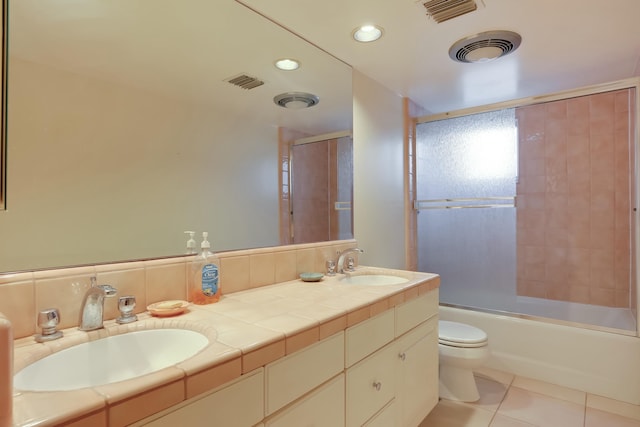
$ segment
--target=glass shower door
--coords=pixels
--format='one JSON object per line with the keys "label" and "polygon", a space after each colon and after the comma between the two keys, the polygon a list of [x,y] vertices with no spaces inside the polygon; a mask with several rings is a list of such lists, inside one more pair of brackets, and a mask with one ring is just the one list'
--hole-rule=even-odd
{"label": "glass shower door", "polygon": [[440,298],[442,303],[492,309],[506,310],[516,302],[516,210],[514,206],[517,175],[517,128],[514,109],[510,109],[418,124],[416,132],[416,155],[417,199],[414,205],[418,212],[418,270],[437,273],[441,276]]}

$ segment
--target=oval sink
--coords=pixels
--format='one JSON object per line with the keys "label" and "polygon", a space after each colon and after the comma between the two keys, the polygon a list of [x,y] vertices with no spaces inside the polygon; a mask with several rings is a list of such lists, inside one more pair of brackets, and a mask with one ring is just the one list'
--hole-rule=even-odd
{"label": "oval sink", "polygon": [[29,365],[14,375],[14,388],[26,391],[50,391],[71,390],[107,384],[137,377],[174,365],[193,356],[209,344],[207,337],[197,332],[184,329],[150,329],[126,333],[80,344],[52,354]]}
{"label": "oval sink", "polygon": [[346,284],[357,285],[380,286],[387,285],[392,285],[404,283],[408,282],[409,280],[403,277],[379,274],[364,274],[366,275],[346,276],[340,279],[340,281]]}

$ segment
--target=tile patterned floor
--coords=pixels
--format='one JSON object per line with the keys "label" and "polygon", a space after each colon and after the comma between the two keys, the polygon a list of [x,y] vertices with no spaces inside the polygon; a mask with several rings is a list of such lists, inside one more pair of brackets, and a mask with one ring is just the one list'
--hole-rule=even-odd
{"label": "tile patterned floor", "polygon": [[476,378],[481,397],[479,401],[474,403],[463,403],[441,400],[428,417],[418,427],[599,427],[640,427],[640,406],[633,405],[559,386],[488,369],[476,373]]}

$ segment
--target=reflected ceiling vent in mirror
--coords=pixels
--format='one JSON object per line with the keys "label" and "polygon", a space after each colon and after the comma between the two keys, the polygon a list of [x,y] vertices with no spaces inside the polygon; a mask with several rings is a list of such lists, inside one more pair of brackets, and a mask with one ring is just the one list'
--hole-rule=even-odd
{"label": "reflected ceiling vent in mirror", "polygon": [[429,0],[431,1],[422,2],[427,11],[428,16],[432,18],[437,24],[477,10],[478,6],[475,0]]}
{"label": "reflected ceiling vent in mirror", "polygon": [[264,82],[254,77],[250,76],[246,74],[241,74],[224,80],[230,83],[243,89],[252,89],[260,86],[264,84]]}
{"label": "reflected ceiling vent in mirror", "polygon": [[317,105],[319,102],[319,97],[315,95],[307,93],[299,92],[286,92],[288,93],[283,93],[274,97],[274,102],[278,105],[284,108],[293,109],[299,109],[308,108]]}
{"label": "reflected ceiling vent in mirror", "polygon": [[522,39],[520,35],[514,32],[508,31],[489,31],[464,38],[454,43],[449,50],[449,57],[455,61],[466,63],[474,63],[490,61],[506,55],[516,50],[520,45]]}

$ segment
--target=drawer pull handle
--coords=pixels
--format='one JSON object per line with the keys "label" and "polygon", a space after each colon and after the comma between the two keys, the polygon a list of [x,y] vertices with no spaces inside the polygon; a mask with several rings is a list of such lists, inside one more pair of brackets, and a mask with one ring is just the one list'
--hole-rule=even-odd
{"label": "drawer pull handle", "polygon": [[398,356],[403,362],[406,358],[406,353],[403,352],[399,354]]}
{"label": "drawer pull handle", "polygon": [[382,387],[382,383],[377,381],[374,381],[373,386],[376,390],[376,391],[380,391],[381,387]]}

